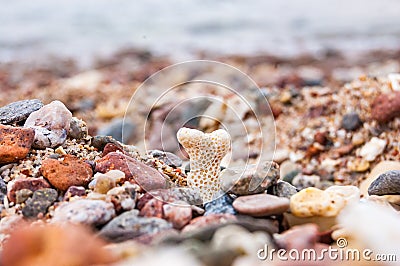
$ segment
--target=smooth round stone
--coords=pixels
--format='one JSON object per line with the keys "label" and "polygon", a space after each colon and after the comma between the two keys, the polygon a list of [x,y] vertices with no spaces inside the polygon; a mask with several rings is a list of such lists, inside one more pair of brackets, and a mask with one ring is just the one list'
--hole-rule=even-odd
{"label": "smooth round stone", "polygon": [[275,215],[280,214],[288,210],[290,202],[288,198],[282,198],[271,195],[265,194],[259,194],[255,195],[252,195],[239,197],[233,202],[233,206],[239,213],[257,217],[264,216]]}
{"label": "smooth round stone", "polygon": [[393,195],[400,194],[400,170],[393,170],[384,173],[380,175],[377,179],[373,181],[369,187],[368,191],[369,195]]}
{"label": "smooth round stone", "polygon": [[348,131],[352,131],[356,130],[360,127],[361,127],[363,123],[357,113],[350,113],[345,115],[344,115],[342,119],[342,127]]}

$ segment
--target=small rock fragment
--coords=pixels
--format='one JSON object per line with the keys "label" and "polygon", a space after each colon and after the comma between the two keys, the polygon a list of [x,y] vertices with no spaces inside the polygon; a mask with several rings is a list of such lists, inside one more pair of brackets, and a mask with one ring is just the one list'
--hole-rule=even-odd
{"label": "small rock fragment", "polygon": [[113,204],[100,200],[79,199],[71,202],[67,202],[63,203],[56,208],[52,221],[61,223],[66,222],[70,222],[74,223],[87,225],[92,226],[96,226],[104,224],[110,220],[115,216],[115,212]]}
{"label": "small rock fragment", "polygon": [[65,141],[70,127],[70,123],[72,118],[72,114],[65,106],[62,102],[58,101],[54,101],[49,104],[44,106],[40,109],[30,114],[25,123],[23,127],[31,128],[35,130],[35,138],[33,143],[33,147],[42,149],[47,148],[53,148],[57,146],[62,145]]}
{"label": "small rock fragment", "polygon": [[269,193],[278,197],[284,197],[290,199],[290,197],[298,192],[296,188],[294,186],[287,182],[279,180],[276,184],[269,188]]}
{"label": "small rock fragment", "polygon": [[71,198],[76,196],[80,197],[86,195],[86,191],[84,187],[80,186],[70,186],[67,190],[64,195],[64,199],[65,201],[70,199]]}
{"label": "small rock fragment", "polygon": [[210,227],[213,225],[216,225],[228,223],[232,222],[237,221],[237,219],[234,215],[230,214],[210,214],[212,215],[205,216],[201,216],[191,220],[189,224],[188,225],[184,227],[182,232],[188,232],[201,229],[201,228]]}
{"label": "small rock fragment", "polygon": [[368,190],[369,195],[400,195],[400,170],[393,170],[384,173],[378,176],[378,178],[373,181],[369,187]]}
{"label": "small rock fragment", "polygon": [[41,171],[44,177],[48,179],[51,184],[58,189],[65,191],[71,186],[86,186],[91,178],[93,173],[92,169],[90,165],[82,161],[78,158],[74,156],[70,155],[66,155],[60,160],[48,158],[42,162]]}
{"label": "small rock fragment", "polygon": [[185,202],[182,202],[176,201],[170,204],[164,204],[162,208],[163,208],[163,218],[172,224],[174,229],[181,229],[186,225],[189,223],[192,218],[192,210],[190,206]]}
{"label": "small rock fragment", "polygon": [[137,195],[136,191],[138,187],[137,185],[130,184],[129,182],[125,182],[122,186],[113,188],[107,192],[107,197],[109,197],[111,202],[114,204],[114,207],[117,213],[134,209],[136,204]]}
{"label": "small rock fragment", "polygon": [[86,123],[82,120],[75,117],[72,117],[68,134],[69,137],[78,140],[86,138],[88,134],[88,129]]}
{"label": "small rock fragment", "polygon": [[233,203],[233,206],[239,213],[257,217],[276,215],[280,214],[288,210],[290,201],[286,198],[280,198],[272,195],[264,194],[258,194],[256,195],[251,195],[238,197]]}
{"label": "small rock fragment", "polygon": [[370,161],[374,161],[377,156],[381,154],[384,150],[386,146],[387,143],[386,140],[383,140],[376,137],[373,137],[370,141],[363,146],[360,151],[360,156],[364,158],[365,160]]}
{"label": "small rock fragment", "polygon": [[318,187],[320,183],[320,177],[316,175],[310,175],[298,174],[293,178],[292,183],[297,189],[301,190],[305,188],[312,187]]}
{"label": "small rock fragment", "polygon": [[206,216],[212,214],[217,214],[226,213],[235,215],[237,213],[236,212],[232,205],[234,199],[227,194],[223,194],[223,195],[212,201],[207,203],[205,203],[204,208],[205,206],[205,211],[204,216]]}
{"label": "small rock fragment", "polygon": [[30,100],[25,100],[14,102],[0,108],[0,124],[8,124],[17,123],[23,121],[33,112],[38,110],[43,107],[43,103],[39,100],[37,99],[34,99]]}
{"label": "small rock fragment", "polygon": [[45,214],[47,211],[48,207],[52,205],[56,200],[58,196],[58,194],[56,190],[49,188],[44,188],[46,189],[41,189],[37,190],[33,193],[33,197],[28,199],[25,203],[25,207],[22,209],[22,213],[24,217],[33,218],[38,217],[39,214]]}
{"label": "small rock fragment", "polygon": [[31,190],[27,189],[20,189],[22,190],[17,190],[15,194],[16,198],[16,203],[19,204],[23,203],[34,194],[33,193]]}
{"label": "small rock fragment", "polygon": [[29,152],[34,139],[35,134],[34,130],[30,129],[14,127],[10,126],[4,126],[0,124],[0,164],[4,164],[18,161],[26,157]]}
{"label": "small rock fragment", "polygon": [[158,159],[162,161],[169,166],[174,167],[181,167],[182,165],[182,160],[176,155],[172,153],[158,150],[152,150],[148,152],[150,153],[149,154]]}
{"label": "small rock fragment", "polygon": [[356,130],[361,127],[363,123],[360,118],[358,114],[354,112],[355,113],[350,113],[343,116],[341,126],[348,131],[352,131]]}

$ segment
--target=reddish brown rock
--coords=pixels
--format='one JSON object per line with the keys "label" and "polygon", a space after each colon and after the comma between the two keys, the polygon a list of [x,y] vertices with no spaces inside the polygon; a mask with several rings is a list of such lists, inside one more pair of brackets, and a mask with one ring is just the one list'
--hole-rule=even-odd
{"label": "reddish brown rock", "polygon": [[290,229],[279,235],[275,237],[276,242],[281,248],[285,248],[287,250],[295,249],[300,251],[304,249],[311,249],[315,247],[316,243],[319,238],[318,226],[315,224],[307,224],[299,226],[295,226]]}
{"label": "reddish brown rock", "polygon": [[380,95],[373,101],[372,106],[371,114],[373,119],[377,120],[379,122],[383,123],[388,122],[394,118],[398,116],[400,116],[400,92],[394,92],[390,94],[384,94]]}
{"label": "reddish brown rock", "polygon": [[187,232],[213,225],[223,224],[231,222],[237,220],[235,216],[231,214],[210,214],[212,215],[205,216],[201,216],[191,220],[189,224],[183,228],[182,232]]}
{"label": "reddish brown rock", "polygon": [[34,139],[35,133],[33,129],[25,128],[21,128],[9,126],[0,125],[0,164],[15,162],[26,157],[30,149]]}
{"label": "reddish brown rock", "polygon": [[107,143],[104,147],[102,154],[103,157],[112,152],[116,152],[118,151],[125,154],[125,153],[122,148],[122,147],[115,145],[117,144],[111,143]]}
{"label": "reddish brown rock", "polygon": [[70,155],[65,155],[60,160],[48,158],[42,162],[41,171],[43,175],[55,188],[65,191],[71,186],[86,186],[89,182],[93,174],[91,166],[85,162],[74,156]]}
{"label": "reddish brown rock", "polygon": [[314,140],[318,143],[322,145],[328,144],[327,143],[328,141],[327,132],[317,132],[314,136]]}
{"label": "reddish brown rock", "polygon": [[141,209],[140,211],[140,215],[146,217],[152,217],[163,218],[163,207],[164,203],[161,201],[154,198],[145,203],[147,204],[145,204]]}
{"label": "reddish brown rock", "polygon": [[132,183],[138,184],[143,190],[147,191],[155,189],[163,188],[167,188],[167,182],[165,178],[155,169],[148,166],[141,162],[140,162],[133,158],[118,152],[111,152],[96,162],[96,168],[95,168],[97,172],[105,173],[109,171],[114,169],[119,170],[125,173],[126,179]]}
{"label": "reddish brown rock", "polygon": [[23,266],[28,265],[32,266],[53,265],[68,265],[72,266],[87,265],[108,265],[116,260],[113,255],[105,247],[106,243],[95,236],[84,228],[79,226],[64,224],[62,226],[56,225],[41,225],[20,227],[19,230],[13,231],[9,239],[4,246],[1,258],[1,265],[8,266]]}
{"label": "reddish brown rock", "polygon": [[8,191],[7,195],[9,200],[13,202],[16,202],[16,192],[22,189],[28,189],[32,191],[33,192],[40,189],[46,188],[50,188],[50,185],[45,179],[41,178],[30,178],[26,179],[20,179],[15,181],[8,190]]}

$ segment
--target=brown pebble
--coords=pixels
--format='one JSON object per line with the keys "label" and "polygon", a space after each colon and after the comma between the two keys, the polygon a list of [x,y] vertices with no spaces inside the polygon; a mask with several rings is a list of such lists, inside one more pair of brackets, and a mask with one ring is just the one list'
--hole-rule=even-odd
{"label": "brown pebble", "polygon": [[290,202],[289,199],[282,197],[278,197],[273,195],[263,194],[257,194],[255,195],[242,196],[238,198],[233,202],[233,206],[239,213],[248,215],[256,217],[267,216],[280,214],[288,210]]}
{"label": "brown pebble", "polygon": [[400,90],[399,92],[395,92],[388,94],[384,94],[380,95],[373,101],[372,106],[371,114],[373,119],[377,120],[378,122],[385,123],[400,115]]}
{"label": "brown pebble", "polygon": [[50,185],[45,179],[41,178],[28,178],[26,179],[20,179],[16,180],[8,191],[7,194],[9,200],[13,202],[16,202],[16,192],[23,189],[27,189],[32,191],[33,192],[40,189],[45,188],[50,188]]}
{"label": "brown pebble", "polygon": [[62,160],[47,158],[42,162],[41,171],[44,177],[48,179],[51,184],[56,188],[65,191],[71,186],[86,186],[89,182],[93,174],[92,167],[75,156],[69,155],[62,156]]}
{"label": "brown pebble", "polygon": [[148,191],[155,189],[164,188],[168,186],[165,178],[155,169],[140,162],[133,158],[118,152],[111,152],[96,162],[96,168],[95,168],[97,172],[105,173],[111,170],[119,170],[125,173],[126,180],[139,185],[143,190]]}
{"label": "brown pebble", "polygon": [[10,163],[15,162],[26,157],[29,152],[34,139],[35,133],[34,129],[26,128],[19,128],[17,127],[0,125],[0,164]]}

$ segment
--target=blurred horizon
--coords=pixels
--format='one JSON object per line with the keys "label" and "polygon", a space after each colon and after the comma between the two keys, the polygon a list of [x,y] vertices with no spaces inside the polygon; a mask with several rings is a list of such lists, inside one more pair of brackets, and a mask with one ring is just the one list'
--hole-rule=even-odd
{"label": "blurred horizon", "polygon": [[324,1],[312,0],[299,1],[295,0],[267,1],[257,0],[249,1],[188,1],[178,0],[164,1],[160,0],[140,1],[105,0],[67,1],[35,0],[31,2],[20,0],[12,1],[0,0],[0,3],[7,7],[0,10],[0,62],[16,61],[21,60],[28,62],[51,56],[62,57],[71,57],[77,61],[90,62],[94,57],[110,55],[120,49],[133,47],[148,50],[159,55],[165,55],[180,59],[193,59],[194,54],[202,51],[224,55],[265,53],[280,56],[294,56],[304,54],[316,54],[329,50],[335,50],[352,53],[374,50],[400,50],[400,1],[392,0],[328,0]]}

